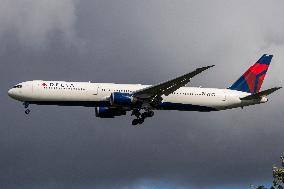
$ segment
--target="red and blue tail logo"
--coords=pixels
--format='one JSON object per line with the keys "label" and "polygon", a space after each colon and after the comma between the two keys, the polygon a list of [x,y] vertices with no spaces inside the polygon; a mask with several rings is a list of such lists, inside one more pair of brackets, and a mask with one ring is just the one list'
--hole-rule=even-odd
{"label": "red and blue tail logo", "polygon": [[267,71],[273,56],[274,55],[270,55],[264,54],[260,59],[243,74],[229,89],[234,90],[236,90],[251,93],[255,93],[259,92],[260,89],[265,77]]}

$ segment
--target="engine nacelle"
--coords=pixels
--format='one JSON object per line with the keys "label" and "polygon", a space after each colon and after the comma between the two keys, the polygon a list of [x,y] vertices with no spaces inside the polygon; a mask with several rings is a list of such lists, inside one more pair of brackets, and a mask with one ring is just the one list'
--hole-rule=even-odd
{"label": "engine nacelle", "polygon": [[129,93],[125,93],[115,92],[113,93],[112,93],[110,97],[110,101],[111,105],[116,106],[131,106],[133,103],[133,98]]}
{"label": "engine nacelle", "polygon": [[116,109],[105,107],[96,107],[95,109],[96,117],[105,118],[114,118],[116,116],[126,115],[126,111],[124,110]]}

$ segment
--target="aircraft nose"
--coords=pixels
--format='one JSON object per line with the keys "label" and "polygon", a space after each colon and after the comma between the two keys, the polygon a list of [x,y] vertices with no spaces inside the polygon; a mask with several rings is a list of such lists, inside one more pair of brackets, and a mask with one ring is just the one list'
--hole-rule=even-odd
{"label": "aircraft nose", "polygon": [[8,90],[8,95],[11,97],[13,97],[14,94],[13,89],[9,89],[11,90]]}

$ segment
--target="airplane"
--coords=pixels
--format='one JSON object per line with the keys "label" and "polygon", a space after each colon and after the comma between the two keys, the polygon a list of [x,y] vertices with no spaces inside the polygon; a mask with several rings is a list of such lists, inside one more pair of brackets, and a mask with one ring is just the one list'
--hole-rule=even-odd
{"label": "airplane", "polygon": [[194,87],[185,87],[193,77],[214,66],[214,65],[202,67],[188,73],[167,81],[154,85],[128,84],[102,83],[80,82],[50,81],[36,80],[23,82],[16,85],[8,91],[8,95],[14,99],[23,102],[26,114],[30,113],[29,104],[44,105],[73,106],[94,107],[96,117],[103,118],[112,118],[124,115],[128,112],[132,112],[130,116],[135,116],[131,125],[138,125],[143,123],[145,119],[154,116],[154,111],[159,110],[196,111],[204,112],[217,111],[254,105],[264,103],[268,101],[267,96],[283,87],[275,87],[261,91],[260,90],[273,55],[265,54],[254,64],[234,83],[229,87],[225,89]]}

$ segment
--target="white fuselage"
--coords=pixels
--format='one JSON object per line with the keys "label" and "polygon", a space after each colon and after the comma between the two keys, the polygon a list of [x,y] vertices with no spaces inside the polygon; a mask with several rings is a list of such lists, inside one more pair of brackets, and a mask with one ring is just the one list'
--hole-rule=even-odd
{"label": "white fuselage", "polygon": [[[151,85],[131,84],[96,83],[86,82],[76,82],[54,81],[48,81],[37,80],[33,81],[29,81],[17,84],[18,87],[10,89],[8,95],[17,100],[33,104],[52,105],[81,106],[97,107],[98,106],[110,106],[109,101],[109,97],[113,92],[130,93],[149,86]],[[240,107],[262,103],[268,100],[264,97],[260,100],[248,100],[244,101],[239,99],[251,94],[239,91],[226,89],[206,88],[186,87],[182,87],[173,93],[167,96],[162,96],[163,100],[160,106],[156,107],[155,109],[194,111],[215,111]]]}

